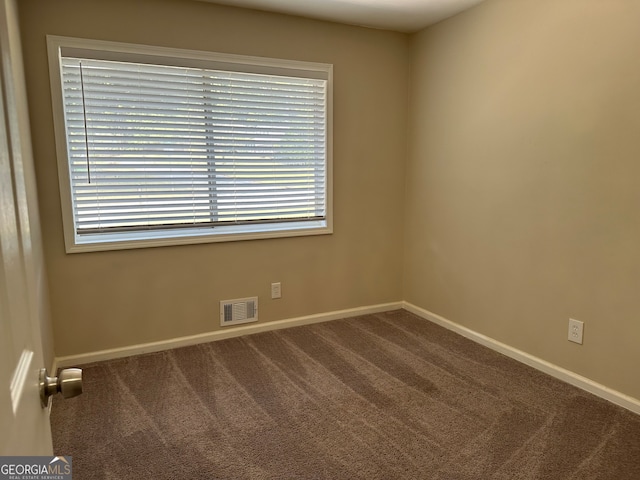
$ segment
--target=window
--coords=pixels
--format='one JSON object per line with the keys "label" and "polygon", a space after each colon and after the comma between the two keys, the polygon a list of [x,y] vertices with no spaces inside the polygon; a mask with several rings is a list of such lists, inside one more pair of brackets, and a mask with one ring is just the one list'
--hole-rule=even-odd
{"label": "window", "polygon": [[278,60],[48,36],[49,56],[65,239],[68,252],[72,252],[331,233],[331,65]]}

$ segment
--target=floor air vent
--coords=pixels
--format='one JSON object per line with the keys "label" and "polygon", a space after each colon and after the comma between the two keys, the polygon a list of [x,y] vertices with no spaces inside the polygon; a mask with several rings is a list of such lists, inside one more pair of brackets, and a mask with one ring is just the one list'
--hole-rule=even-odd
{"label": "floor air vent", "polygon": [[258,320],[258,297],[249,297],[240,299],[220,301],[220,325],[222,326],[235,325],[245,323],[254,322]]}

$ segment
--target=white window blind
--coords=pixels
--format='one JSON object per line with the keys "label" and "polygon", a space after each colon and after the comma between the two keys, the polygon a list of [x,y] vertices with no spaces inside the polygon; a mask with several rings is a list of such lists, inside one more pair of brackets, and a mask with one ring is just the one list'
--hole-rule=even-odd
{"label": "white window blind", "polygon": [[332,65],[53,36],[47,37],[65,245],[68,253],[88,251],[308,235],[332,234]]}
{"label": "white window blind", "polygon": [[214,229],[226,225],[251,225],[326,220],[327,213],[327,80],[314,78],[83,58],[76,56],[61,56],[60,62],[70,187],[75,231],[76,236],[121,232],[205,227]]}

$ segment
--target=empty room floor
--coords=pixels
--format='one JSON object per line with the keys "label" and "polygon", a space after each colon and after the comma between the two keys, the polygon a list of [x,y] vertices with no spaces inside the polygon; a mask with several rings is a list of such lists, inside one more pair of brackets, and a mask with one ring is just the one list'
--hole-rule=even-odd
{"label": "empty room floor", "polygon": [[403,310],[388,312],[258,334],[151,354],[97,363],[84,367],[85,394],[73,399],[54,402],[51,418],[55,453],[72,456],[75,479],[396,479],[640,479],[640,417],[632,413],[517,362]]}

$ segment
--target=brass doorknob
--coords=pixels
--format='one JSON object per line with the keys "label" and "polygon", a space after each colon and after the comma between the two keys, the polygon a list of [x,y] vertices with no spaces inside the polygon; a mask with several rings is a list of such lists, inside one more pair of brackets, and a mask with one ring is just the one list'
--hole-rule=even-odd
{"label": "brass doorknob", "polygon": [[49,377],[46,367],[40,370],[39,384],[41,403],[43,408],[47,407],[49,397],[57,393],[61,393],[64,398],[71,398],[82,394],[82,370],[78,368],[70,368],[61,370],[58,377]]}

